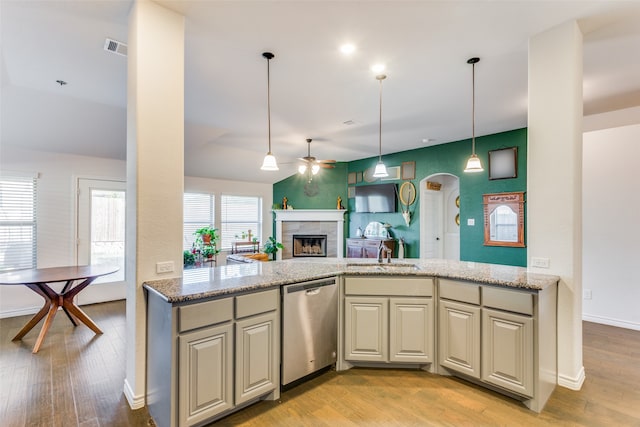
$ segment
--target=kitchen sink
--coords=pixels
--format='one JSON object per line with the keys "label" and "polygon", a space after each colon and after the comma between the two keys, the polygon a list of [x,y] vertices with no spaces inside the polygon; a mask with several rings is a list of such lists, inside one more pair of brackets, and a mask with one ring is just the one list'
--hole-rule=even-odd
{"label": "kitchen sink", "polygon": [[407,263],[347,263],[347,268],[362,269],[366,270],[381,271],[407,272],[419,270],[419,268],[415,264]]}

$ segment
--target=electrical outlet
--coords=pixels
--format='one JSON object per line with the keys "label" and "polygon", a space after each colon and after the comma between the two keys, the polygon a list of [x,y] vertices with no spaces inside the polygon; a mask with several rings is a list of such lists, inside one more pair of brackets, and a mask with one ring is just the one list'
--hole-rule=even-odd
{"label": "electrical outlet", "polygon": [[591,300],[592,298],[592,291],[590,289],[587,289],[583,290],[583,299],[587,300]]}
{"label": "electrical outlet", "polygon": [[168,261],[164,262],[160,262],[156,263],[156,272],[159,273],[166,273],[173,272],[174,270],[174,262],[172,261]]}
{"label": "electrical outlet", "polygon": [[549,268],[549,258],[532,257],[531,261],[531,265],[532,267],[545,268]]}
{"label": "electrical outlet", "polygon": [[468,218],[467,221],[467,225],[470,226],[474,226],[475,224],[475,219],[473,218]]}

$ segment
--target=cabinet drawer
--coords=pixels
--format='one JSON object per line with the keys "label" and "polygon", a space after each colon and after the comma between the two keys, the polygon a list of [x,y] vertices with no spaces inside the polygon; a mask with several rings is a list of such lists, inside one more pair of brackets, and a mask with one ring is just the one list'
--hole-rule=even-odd
{"label": "cabinet drawer", "polygon": [[243,295],[236,297],[236,318],[241,318],[271,311],[276,310],[278,306],[279,298],[279,289],[272,289],[272,290]]}
{"label": "cabinet drawer", "polygon": [[345,281],[345,293],[348,295],[378,295],[401,296],[433,296],[433,278],[404,278],[382,277],[348,277]]}
{"label": "cabinet drawer", "polygon": [[533,295],[529,293],[520,291],[488,287],[483,287],[483,306],[529,315],[533,315]]}
{"label": "cabinet drawer", "polygon": [[226,299],[215,300],[189,305],[178,307],[179,332],[182,332],[209,325],[220,323],[227,321],[232,320],[233,316],[233,298],[224,298]]}
{"label": "cabinet drawer", "polygon": [[476,284],[456,281],[445,279],[439,279],[439,284],[440,298],[442,298],[479,305],[480,303],[480,286]]}

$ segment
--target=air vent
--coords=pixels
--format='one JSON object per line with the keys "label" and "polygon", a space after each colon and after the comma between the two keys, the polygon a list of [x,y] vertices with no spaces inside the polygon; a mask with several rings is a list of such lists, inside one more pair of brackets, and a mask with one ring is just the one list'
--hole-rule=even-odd
{"label": "air vent", "polygon": [[123,56],[127,57],[127,45],[121,42],[112,39],[106,38],[104,46],[104,50]]}

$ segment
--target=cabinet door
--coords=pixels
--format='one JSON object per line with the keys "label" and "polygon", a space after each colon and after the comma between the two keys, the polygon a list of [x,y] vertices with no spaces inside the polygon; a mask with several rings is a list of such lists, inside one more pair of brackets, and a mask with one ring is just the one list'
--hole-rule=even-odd
{"label": "cabinet door", "polygon": [[345,297],[345,360],[360,361],[388,361],[388,298],[356,297]]}
{"label": "cabinet door", "polygon": [[439,311],[439,350],[441,366],[457,371],[475,378],[480,378],[480,308],[469,304],[459,303],[444,300],[440,300]]}
{"label": "cabinet door", "polygon": [[200,422],[233,407],[233,361],[232,357],[233,343],[233,329],[231,323],[223,326],[215,327],[181,335],[179,339],[179,391],[178,395],[179,415],[179,425],[189,426]]}
{"label": "cabinet door", "polygon": [[347,246],[347,257],[350,258],[362,258],[363,256],[362,245],[357,243],[349,243],[348,241]]}
{"label": "cabinet door", "polygon": [[482,346],[483,368],[482,380],[528,397],[533,397],[533,321],[531,317],[487,309],[483,309]]}
{"label": "cabinet door", "polygon": [[362,257],[365,258],[376,258],[378,257],[379,245],[379,241],[374,242],[366,242],[363,247],[363,253]]}
{"label": "cabinet door", "polygon": [[278,350],[279,342],[279,328],[275,311],[258,316],[250,317],[236,322],[236,388],[235,393],[237,405],[274,390],[279,384],[279,354]]}
{"label": "cabinet door", "polygon": [[433,363],[434,330],[433,311],[433,302],[431,298],[390,298],[390,326],[389,330],[390,352],[390,361],[395,362]]}

